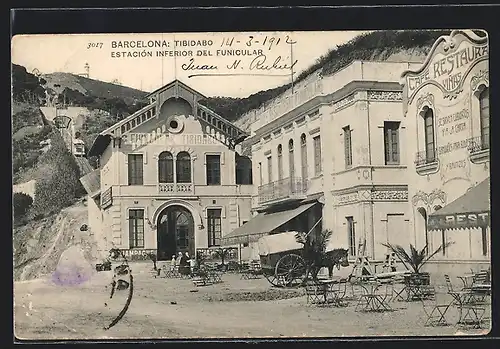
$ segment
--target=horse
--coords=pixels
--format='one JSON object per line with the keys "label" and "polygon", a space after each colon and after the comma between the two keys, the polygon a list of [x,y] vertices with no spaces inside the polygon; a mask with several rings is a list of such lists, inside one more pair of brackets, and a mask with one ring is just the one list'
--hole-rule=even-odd
{"label": "horse", "polygon": [[325,267],[328,268],[329,276],[330,280],[333,276],[333,269],[335,266],[340,270],[340,266],[345,267],[349,266],[348,257],[348,249],[339,248],[326,252],[321,247],[315,246],[311,238],[303,233],[298,233],[296,236],[297,242],[304,244],[304,252],[303,256],[306,261],[306,280],[310,273],[314,281],[317,280],[317,276],[321,268]]}

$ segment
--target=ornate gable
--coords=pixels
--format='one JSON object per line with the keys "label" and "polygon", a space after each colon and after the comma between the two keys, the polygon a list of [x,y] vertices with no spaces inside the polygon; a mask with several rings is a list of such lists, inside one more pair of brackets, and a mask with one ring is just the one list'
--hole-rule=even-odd
{"label": "ornate gable", "polygon": [[410,104],[420,89],[428,85],[433,85],[439,88],[443,93],[445,98],[453,98],[462,91],[464,81],[469,71],[479,62],[488,59],[488,40],[487,36],[481,37],[469,30],[453,30],[449,36],[442,36],[438,38],[432,47],[425,61],[418,70],[410,70],[403,72],[402,77],[404,80],[405,92]]}
{"label": "ornate gable", "polygon": [[177,79],[148,95],[150,104],[112,126],[100,133],[89,152],[89,156],[99,156],[109,144],[113,140],[115,144],[120,144],[121,138],[127,134],[132,133],[138,129],[143,127],[144,124],[158,119],[160,115],[162,107],[167,100],[173,99],[181,99],[187,102],[191,108],[191,114],[200,121],[206,134],[215,138],[233,150],[234,146],[244,140],[248,134],[208,108],[199,103],[199,101],[207,98]]}

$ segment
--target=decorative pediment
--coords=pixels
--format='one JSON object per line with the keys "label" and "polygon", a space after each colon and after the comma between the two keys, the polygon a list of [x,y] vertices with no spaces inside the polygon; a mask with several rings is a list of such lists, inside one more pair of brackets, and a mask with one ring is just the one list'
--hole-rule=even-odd
{"label": "decorative pediment", "polygon": [[[167,133],[180,133],[175,131],[179,128],[172,129],[169,122],[170,118],[164,123],[153,125],[151,132],[141,132],[141,126],[155,119],[157,120],[164,102],[172,98],[181,99],[190,104],[193,116],[202,123],[205,132],[210,136],[232,149],[237,144],[244,140],[249,135],[225,119],[208,108],[198,103],[199,100],[206,99],[205,96],[178,80],[176,80],[147,95],[150,104],[112,126],[100,133],[89,152],[89,156],[99,156],[109,144],[112,139],[119,139],[126,138],[124,142],[130,142],[143,146],[152,142]],[[176,120],[176,125],[180,125],[179,120]]]}
{"label": "decorative pediment", "polygon": [[170,83],[152,92],[145,97],[156,101],[160,95],[166,99],[174,97],[175,98],[182,98],[186,100],[192,104],[191,100],[198,100],[207,99],[204,95],[193,89],[179,80],[175,80]]}

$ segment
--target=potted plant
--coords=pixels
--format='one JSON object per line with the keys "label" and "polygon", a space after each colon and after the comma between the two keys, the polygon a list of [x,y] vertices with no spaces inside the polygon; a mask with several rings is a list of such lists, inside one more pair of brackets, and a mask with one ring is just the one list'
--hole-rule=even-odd
{"label": "potted plant", "polygon": [[227,266],[225,263],[226,259],[228,259],[230,255],[231,249],[229,248],[224,248],[222,247],[215,250],[215,257],[221,260],[220,270],[225,271],[227,270]]}
{"label": "potted plant", "polygon": [[401,245],[393,245],[389,243],[382,243],[382,245],[388,248],[399,257],[399,258],[405,266],[410,268],[411,273],[408,277],[408,281],[413,284],[426,285],[430,285],[430,274],[427,272],[422,272],[421,269],[428,261],[445,248],[454,243],[452,242],[447,242],[431,253],[428,252],[428,243],[421,250],[417,250],[411,243],[409,251],[406,251]]}

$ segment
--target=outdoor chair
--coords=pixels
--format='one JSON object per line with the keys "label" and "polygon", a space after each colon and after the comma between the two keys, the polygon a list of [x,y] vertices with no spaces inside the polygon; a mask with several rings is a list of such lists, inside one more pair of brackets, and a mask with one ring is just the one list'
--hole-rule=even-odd
{"label": "outdoor chair", "polygon": [[470,289],[473,294],[474,302],[483,302],[487,296],[491,294],[491,284],[489,280],[488,271],[482,271],[474,275],[472,285]]}
{"label": "outdoor chair", "polygon": [[461,311],[460,315],[459,324],[464,325],[471,325],[475,328],[481,328],[482,323],[485,322],[487,313],[491,310],[491,304],[485,302],[480,303],[473,303],[465,304],[461,305]]}
{"label": "outdoor chair", "polygon": [[164,274],[164,277],[167,278],[178,278],[181,276],[178,269],[178,265],[173,268],[169,265],[164,265],[162,269]]}
{"label": "outdoor chair", "polygon": [[306,281],[305,286],[306,296],[306,300],[307,304],[314,304],[316,305],[325,303],[326,297],[326,290],[322,285],[315,281],[310,279]]}
{"label": "outdoor chair", "polygon": [[394,276],[391,280],[391,292],[390,301],[404,301],[406,300],[403,295],[403,294],[408,291],[406,289],[405,280],[403,276]]}
{"label": "outdoor chair", "polygon": [[206,269],[206,271],[209,282],[214,283],[218,283],[222,282],[222,278],[221,278],[223,273],[216,269],[218,268],[214,267],[211,267]]}
{"label": "outdoor chair", "polygon": [[346,298],[347,292],[347,288],[348,280],[345,278],[341,278],[338,283],[335,283],[332,287],[331,291],[335,300],[335,301],[339,306],[343,306],[347,304],[345,303],[344,299]]}
{"label": "outdoor chair", "polygon": [[426,286],[427,297],[422,297],[421,300],[424,312],[426,316],[426,320],[424,326],[448,326],[445,316],[452,303],[444,299],[444,294],[438,294],[433,286]]}

